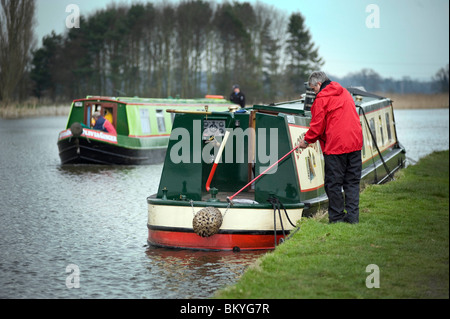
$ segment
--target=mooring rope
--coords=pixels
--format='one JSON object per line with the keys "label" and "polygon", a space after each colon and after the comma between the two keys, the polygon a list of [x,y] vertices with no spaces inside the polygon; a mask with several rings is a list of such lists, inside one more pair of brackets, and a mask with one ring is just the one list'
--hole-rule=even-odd
{"label": "mooring rope", "polygon": [[[275,247],[277,246],[276,233],[276,215],[278,210],[278,214],[282,231],[284,241],[291,238],[291,236],[287,237],[286,236],[285,230],[283,225],[281,213],[281,208],[282,208],[289,223],[294,227],[296,227],[296,225],[291,221],[288,215],[287,211],[284,206],[281,202],[277,197],[272,196],[267,200],[272,206],[274,210],[274,237]],[[295,233],[298,231],[300,227],[297,227],[297,229],[293,232]]]}

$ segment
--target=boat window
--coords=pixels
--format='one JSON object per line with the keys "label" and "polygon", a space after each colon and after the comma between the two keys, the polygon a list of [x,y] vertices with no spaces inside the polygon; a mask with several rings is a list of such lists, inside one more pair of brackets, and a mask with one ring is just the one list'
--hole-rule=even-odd
{"label": "boat window", "polygon": [[106,119],[116,128],[116,120],[117,116],[116,112],[117,106],[115,103],[107,103],[103,102],[99,103],[85,103],[85,124],[90,127],[93,127],[95,123],[94,124],[93,113],[98,112]]}
{"label": "boat window", "polygon": [[382,118],[380,114],[379,119],[379,121],[380,133],[382,141],[381,145],[384,145],[384,140],[383,127]]}
{"label": "boat window", "polygon": [[89,127],[91,127],[92,118],[92,114],[93,114],[91,105],[88,105],[87,103],[86,108],[86,119],[84,124],[88,126]]}
{"label": "boat window", "polygon": [[156,110],[156,114],[158,129],[159,133],[165,133],[166,131],[165,123],[164,112],[163,110]]}
{"label": "boat window", "polygon": [[386,115],[385,118],[386,118],[386,122],[388,137],[389,140],[392,140],[391,126],[390,123],[390,117],[389,113],[384,114]]}
{"label": "boat window", "polygon": [[95,121],[93,118],[93,114],[98,111],[99,113],[101,110],[101,105],[99,105],[91,103],[86,103],[85,106],[85,124],[89,127],[93,127],[95,123]]}
{"label": "boat window", "polygon": [[142,134],[151,134],[150,120],[149,115],[149,110],[147,109],[141,109],[139,110],[140,116],[141,126]]}
{"label": "boat window", "polygon": [[371,118],[369,122],[370,124],[370,129],[372,133],[373,137],[373,139],[371,139],[371,143],[373,146],[373,140],[377,141],[376,133],[375,120],[374,118]]}

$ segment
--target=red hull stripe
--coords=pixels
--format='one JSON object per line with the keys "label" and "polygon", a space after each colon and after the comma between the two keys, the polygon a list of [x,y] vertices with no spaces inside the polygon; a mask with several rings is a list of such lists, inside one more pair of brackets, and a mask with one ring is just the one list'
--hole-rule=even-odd
{"label": "red hull stripe", "polygon": [[[273,230],[235,230],[229,229],[227,230],[219,230],[219,234],[224,234],[231,235],[235,234],[246,235],[269,235],[273,236]],[[183,232],[194,233],[193,229],[191,228],[172,227],[162,226],[158,226],[148,225],[147,223],[147,227],[149,230],[156,231],[175,232],[179,233]],[[282,230],[277,230],[277,235],[282,234]],[[285,233],[289,233],[289,230],[285,230]]]}
{"label": "red hull stripe", "polygon": [[[261,250],[274,249],[274,234],[268,235],[270,234],[227,234],[221,233],[205,238],[199,236],[192,232],[180,232],[156,230],[149,229],[148,236],[148,242],[151,244],[164,247],[193,249],[204,250],[232,250],[238,248],[241,250]],[[277,233],[277,244],[285,237],[283,235]]]}

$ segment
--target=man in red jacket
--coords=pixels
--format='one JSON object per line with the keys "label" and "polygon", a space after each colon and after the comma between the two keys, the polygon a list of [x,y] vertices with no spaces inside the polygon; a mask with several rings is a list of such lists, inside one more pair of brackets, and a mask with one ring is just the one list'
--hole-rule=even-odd
{"label": "man in red jacket", "polygon": [[[311,74],[308,81],[309,86],[315,91],[316,97],[311,108],[312,117],[309,129],[300,143],[300,148],[305,148],[310,144],[319,140],[325,158],[325,190],[329,200],[329,206],[328,210],[330,223],[338,222],[359,223],[359,196],[361,172],[362,168],[361,153],[363,142],[362,129],[353,98],[349,92],[336,82],[330,81],[324,72],[316,71]],[[344,189],[345,199],[342,193]],[[344,207],[347,213],[344,213]]]}

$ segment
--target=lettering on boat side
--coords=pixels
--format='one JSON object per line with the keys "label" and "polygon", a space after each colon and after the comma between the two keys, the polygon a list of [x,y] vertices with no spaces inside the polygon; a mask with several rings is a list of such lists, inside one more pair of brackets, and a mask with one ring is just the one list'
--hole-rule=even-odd
{"label": "lettering on boat side", "polygon": [[[112,143],[117,143],[117,136],[115,135],[109,134],[105,132],[87,129],[85,128],[83,129],[83,133],[81,136],[89,138]],[[59,140],[61,140],[72,136],[70,129],[68,129],[61,132],[60,132],[59,136]]]}
{"label": "lettering on boat side", "polygon": [[68,130],[65,130],[61,132],[60,132],[59,136],[59,140],[72,136],[72,134],[70,130],[71,129],[66,129]]}
{"label": "lettering on boat side", "polygon": [[93,130],[83,129],[83,134],[80,136],[84,136],[90,138],[94,138],[99,140],[106,141],[114,143],[117,143],[117,136],[102,132],[103,131],[97,131]]}
{"label": "lettering on boat side", "polygon": [[68,264],[66,268],[66,273],[70,273],[68,277],[67,275],[66,282],[66,287],[69,289],[76,288],[76,289],[80,288],[80,271],[78,266],[74,264]]}
{"label": "lettering on boat side", "polygon": [[212,315],[214,311],[221,312],[228,314],[269,314],[269,304],[232,304],[226,303],[221,307],[198,305],[187,303],[187,305],[181,306],[180,313],[183,314],[206,314],[208,317]]}

